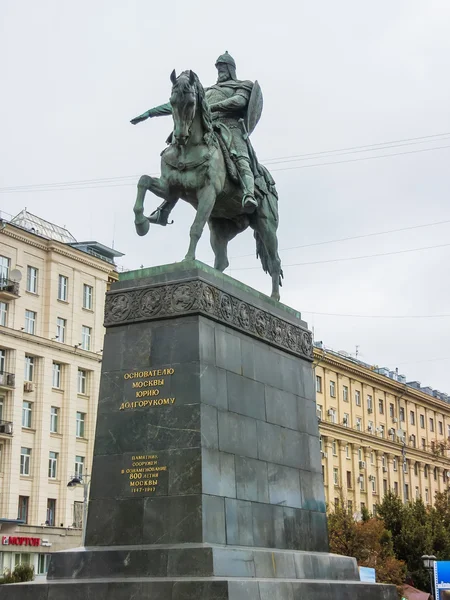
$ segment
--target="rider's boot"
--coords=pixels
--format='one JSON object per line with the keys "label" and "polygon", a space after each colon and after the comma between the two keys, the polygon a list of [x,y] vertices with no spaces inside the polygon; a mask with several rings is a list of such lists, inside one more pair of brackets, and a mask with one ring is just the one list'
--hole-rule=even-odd
{"label": "rider's boot", "polygon": [[245,211],[249,213],[254,212],[258,205],[255,197],[254,188],[254,177],[250,167],[250,164],[248,160],[244,158],[240,158],[236,163],[239,173],[244,193],[242,201],[242,205]]}
{"label": "rider's boot", "polygon": [[168,223],[168,218],[171,211],[173,207],[172,203],[166,200],[148,217],[148,221],[153,224],[157,224],[165,227]]}

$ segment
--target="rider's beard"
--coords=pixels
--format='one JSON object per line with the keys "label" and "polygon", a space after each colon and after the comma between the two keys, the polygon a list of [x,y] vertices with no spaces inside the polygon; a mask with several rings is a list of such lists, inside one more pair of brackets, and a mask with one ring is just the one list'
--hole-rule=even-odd
{"label": "rider's beard", "polygon": [[229,77],[229,74],[224,72],[219,72],[217,81],[218,83],[223,82],[224,82],[228,81]]}

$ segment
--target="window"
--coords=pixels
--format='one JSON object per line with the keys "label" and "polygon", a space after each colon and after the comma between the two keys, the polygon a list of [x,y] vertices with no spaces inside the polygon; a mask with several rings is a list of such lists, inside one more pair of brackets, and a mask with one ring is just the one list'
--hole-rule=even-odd
{"label": "window", "polygon": [[68,298],[68,278],[62,275],[59,275],[58,280],[58,298],[59,300],[67,302]]}
{"label": "window", "polygon": [[357,431],[361,431],[362,429],[362,419],[360,417],[356,417],[356,429]]}
{"label": "window", "polygon": [[355,402],[356,406],[361,406],[361,398],[360,391],[356,390],[355,393]]}
{"label": "window", "polygon": [[420,426],[423,430],[425,427],[425,418],[423,414],[422,414],[419,416]]}
{"label": "window", "polygon": [[330,395],[331,397],[335,397],[336,395],[335,387],[335,383],[334,381],[330,381]]}
{"label": "window", "polygon": [[334,441],[332,443],[332,450],[333,456],[337,456],[337,443],[338,442]]}
{"label": "window", "polygon": [[58,433],[59,410],[59,408],[53,406],[51,407],[50,424],[50,432],[53,433]]}
{"label": "window", "polygon": [[348,386],[343,385],[343,401],[348,402],[348,393],[349,391]]}
{"label": "window", "polygon": [[29,496],[19,496],[18,507],[18,519],[24,522],[24,523],[28,523],[29,500]]}
{"label": "window", "polygon": [[415,462],[414,465],[414,472],[415,476],[418,476],[419,467],[419,463],[417,462]]}
{"label": "window", "polygon": [[407,484],[405,484],[405,500],[408,501],[409,499],[409,485]]}
{"label": "window", "polygon": [[[4,401],[4,397],[2,396],[0,396],[0,421],[4,420],[3,419]],[[1,460],[0,461],[0,472],[1,470]],[[0,445],[0,453],[2,447]],[[0,459],[1,459],[1,455],[0,454]]]}
{"label": "window", "polygon": [[55,526],[56,512],[56,499],[48,499],[47,502],[47,515],[46,524],[50,526]]}
{"label": "window", "polygon": [[28,310],[25,310],[25,332],[31,334],[35,334],[36,326],[36,312]]}
{"label": "window", "polygon": [[380,437],[384,438],[385,436],[385,427],[384,425],[380,425],[379,428]]}
{"label": "window", "polygon": [[23,401],[22,414],[22,427],[31,428],[32,420],[32,403],[27,401]]}
{"label": "window", "polygon": [[437,481],[437,467],[434,467],[433,471],[433,475],[434,481]]}
{"label": "window", "polygon": [[410,423],[411,425],[415,425],[415,415],[414,411],[410,411]]}
{"label": "window", "polygon": [[400,407],[399,412],[400,422],[404,422],[405,420],[405,411],[404,407]]}
{"label": "window", "polygon": [[429,471],[428,465],[424,465],[424,478],[428,478],[428,469]]}
{"label": "window", "polygon": [[84,438],[85,434],[85,413],[77,412],[76,415],[76,437],[80,438]]}
{"label": "window", "polygon": [[388,483],[386,479],[383,479],[383,492],[385,496],[387,493],[388,487]]}
{"label": "window", "polygon": [[344,426],[349,427],[350,423],[350,417],[348,413],[344,413],[343,420],[343,424]]}
{"label": "window", "polygon": [[398,492],[399,490],[398,486],[398,482],[394,482],[394,494],[398,496]]}
{"label": "window", "polygon": [[75,477],[77,477],[80,479],[84,478],[83,477],[84,471],[84,464],[85,458],[81,456],[76,456],[75,459]]}
{"label": "window", "polygon": [[3,326],[7,326],[7,310],[8,306],[7,303],[3,302],[0,302],[0,325]]}
{"label": "window", "polygon": [[382,458],[382,467],[386,467],[386,457],[383,453]]}
{"label": "window", "polygon": [[378,402],[379,414],[384,414],[384,400],[382,399],[378,399]]}
{"label": "window", "polygon": [[323,440],[321,435],[319,435],[319,448],[322,453],[323,450]]}
{"label": "window", "polygon": [[73,526],[80,529],[82,528],[83,518],[83,502],[79,502],[75,501],[74,504],[74,519]]}
{"label": "window", "polygon": [[410,442],[412,447],[415,448],[416,446],[416,437],[413,433],[410,437]]}
{"label": "window", "polygon": [[20,464],[20,475],[29,476],[30,474],[30,467],[31,449],[29,448],[22,447],[21,449]]}
{"label": "window", "polygon": [[39,555],[38,553],[38,563],[37,574],[40,575],[46,575],[48,571],[50,560],[51,555],[49,554],[44,554],[40,553]]}
{"label": "window", "polygon": [[426,450],[426,440],[425,438],[421,438],[421,443],[423,451],[424,450]]}
{"label": "window", "polygon": [[352,500],[348,500],[347,503],[347,509],[349,514],[352,514],[353,512],[353,504]]}
{"label": "window", "polygon": [[360,490],[363,491],[365,490],[365,479],[363,475],[360,475],[359,478]]}
{"label": "window", "polygon": [[66,319],[60,318],[58,316],[57,320],[56,333],[56,337],[57,341],[61,343],[65,343],[66,323]]}
{"label": "window", "polygon": [[429,502],[429,491],[426,487],[425,492],[425,503],[428,504]]}
{"label": "window", "polygon": [[316,408],[317,416],[319,420],[322,420],[323,418],[323,412],[322,405],[317,405]]}
{"label": "window", "polygon": [[448,424],[447,427],[447,435],[449,439],[450,437],[450,424]]}
{"label": "window", "polygon": [[334,503],[335,509],[339,508],[339,498],[337,497],[334,498]]}
{"label": "window", "polygon": [[346,474],[347,484],[347,488],[350,489],[352,488],[352,475],[351,471],[347,471]]}
{"label": "window", "polygon": [[394,413],[395,415],[394,408],[394,404],[392,403],[390,403],[389,408],[389,413],[391,418],[394,418]]}
{"label": "window", "polygon": [[397,471],[397,466],[398,464],[397,457],[394,457],[393,460],[393,470],[396,471]]}
{"label": "window", "polygon": [[322,380],[321,376],[316,375],[316,392],[318,393],[322,393]]}
{"label": "window", "polygon": [[328,415],[330,418],[330,422],[332,423],[336,423],[337,421],[337,413],[336,409],[330,408],[328,411]]}
{"label": "window", "polygon": [[350,446],[348,445],[347,444],[345,448],[346,454],[346,458],[349,459],[351,458],[350,453]]}
{"label": "window", "polygon": [[433,418],[429,418],[429,423],[430,431],[433,432],[434,432],[434,420]]}
{"label": "window", "polygon": [[335,486],[337,486],[339,482],[339,472],[337,467],[334,467],[333,470],[333,481]]}
{"label": "window", "polygon": [[372,476],[371,481],[371,485],[372,493],[375,494],[376,492],[376,477],[374,476]]}
{"label": "window", "polygon": [[25,355],[24,372],[24,380],[27,382],[32,382],[34,378],[34,357],[27,355]]}
{"label": "window", "polygon": [[440,435],[443,435],[443,423],[444,422],[440,421],[438,423],[438,431]]}
{"label": "window", "polygon": [[368,421],[368,430],[370,433],[374,433],[374,426],[373,421]]}
{"label": "window", "polygon": [[86,350],[90,350],[91,348],[91,328],[86,326],[82,326],[82,340],[81,345],[82,349]]}
{"label": "window", "polygon": [[83,308],[90,310],[92,310],[93,304],[93,287],[89,285],[85,284],[83,286]]}
{"label": "window", "polygon": [[372,412],[373,410],[373,400],[371,395],[368,395],[367,398],[367,408],[369,412]]}
{"label": "window", "polygon": [[2,256],[0,256],[0,284],[5,284],[7,279],[9,279],[10,259],[6,257]]}
{"label": "window", "polygon": [[374,465],[375,463],[375,459],[374,452],[370,452],[370,457],[371,465]]}
{"label": "window", "polygon": [[82,369],[78,369],[78,394],[86,395],[87,391],[87,373],[86,371]]}
{"label": "window", "polygon": [[0,349],[0,373],[4,373],[5,372],[6,364],[6,350],[2,349]]}
{"label": "window", "polygon": [[49,453],[49,460],[48,477],[51,479],[56,479],[57,475],[57,473],[58,453],[51,451]]}
{"label": "window", "polygon": [[26,291],[36,294],[38,293],[38,269],[34,267],[30,266],[27,266],[27,280]]}
{"label": "window", "polygon": [[59,363],[54,362],[53,364],[52,381],[52,387],[58,389],[62,388],[61,387],[61,364]]}

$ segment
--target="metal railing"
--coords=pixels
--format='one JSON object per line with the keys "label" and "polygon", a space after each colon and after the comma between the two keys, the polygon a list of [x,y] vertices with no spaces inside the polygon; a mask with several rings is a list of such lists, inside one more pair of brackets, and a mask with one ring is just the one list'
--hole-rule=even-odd
{"label": "metal railing", "polygon": [[8,421],[0,420],[0,434],[2,434],[13,435],[13,423]]}
{"label": "metal railing", "polygon": [[11,387],[15,387],[15,374],[9,373],[5,371],[0,371],[0,387],[2,386]]}

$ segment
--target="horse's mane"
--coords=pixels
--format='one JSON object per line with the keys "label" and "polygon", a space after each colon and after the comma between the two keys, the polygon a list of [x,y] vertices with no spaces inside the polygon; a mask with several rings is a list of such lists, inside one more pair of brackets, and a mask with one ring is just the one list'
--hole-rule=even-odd
{"label": "horse's mane", "polygon": [[197,94],[197,103],[200,109],[201,117],[204,130],[204,141],[208,146],[212,144],[216,145],[217,143],[212,124],[212,115],[206,96],[205,91],[196,73],[192,71],[183,71],[177,79],[177,87],[182,90],[184,90],[191,87],[190,80],[190,74],[192,73]]}

